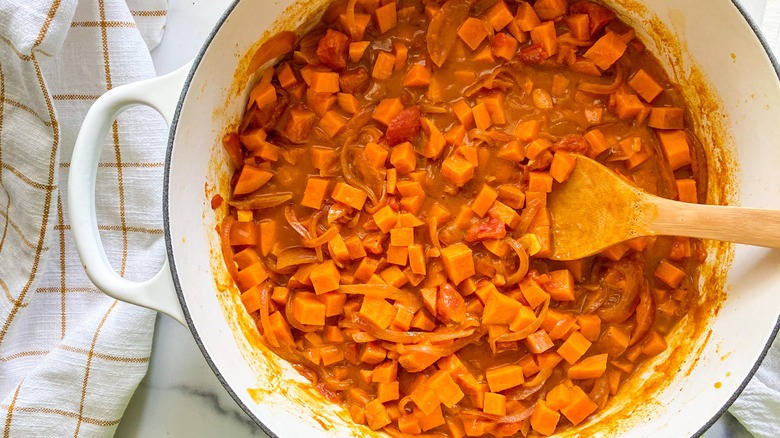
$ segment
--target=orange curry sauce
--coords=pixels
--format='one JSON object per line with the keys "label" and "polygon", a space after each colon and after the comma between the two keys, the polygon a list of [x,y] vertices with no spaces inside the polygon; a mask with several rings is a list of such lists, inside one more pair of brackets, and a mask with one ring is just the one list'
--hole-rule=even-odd
{"label": "orange curry sauce", "polygon": [[685,103],[656,60],[611,10],[592,2],[556,0],[519,1],[353,0],[333,2],[317,25],[278,64],[265,70],[253,90],[239,129],[225,136],[224,145],[235,167],[228,214],[219,227],[227,267],[268,346],[295,365],[323,395],[345,406],[355,422],[393,435],[492,436],[545,435],[581,423],[608,403],[642,360],[666,350],[664,335],[690,308],[698,294],[698,267],[706,255],[700,242],[684,238],[643,238],[620,244],[596,256],[571,262],[548,261],[551,237],[546,195],[569,176],[577,154],[592,156],[649,193],[689,202],[703,201],[707,183],[702,146],[688,129]]}

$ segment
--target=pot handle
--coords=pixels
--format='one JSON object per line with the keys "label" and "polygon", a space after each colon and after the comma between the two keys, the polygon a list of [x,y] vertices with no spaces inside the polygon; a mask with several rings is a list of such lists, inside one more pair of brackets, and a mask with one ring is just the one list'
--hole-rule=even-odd
{"label": "pot handle", "polygon": [[120,113],[131,106],[144,105],[151,107],[160,113],[170,127],[183,86],[191,67],[189,63],[173,72],[159,77],[125,85],[110,90],[97,99],[87,113],[75,143],[69,171],[68,204],[72,232],[78,254],[91,281],[106,294],[116,299],[155,310],[164,313],[186,326],[184,314],[177,297],[167,258],[159,272],[150,279],[142,282],[130,281],[117,274],[109,264],[98,230],[95,206],[96,175],[103,145],[111,125]]}

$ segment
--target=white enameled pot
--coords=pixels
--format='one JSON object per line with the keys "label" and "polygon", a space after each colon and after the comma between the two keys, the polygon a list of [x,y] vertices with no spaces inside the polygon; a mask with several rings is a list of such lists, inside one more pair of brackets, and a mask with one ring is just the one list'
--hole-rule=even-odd
{"label": "white enameled pot", "polygon": [[[212,369],[236,401],[267,433],[283,437],[318,436],[370,436],[374,432],[351,423],[347,414],[309,389],[301,375],[259,343],[258,335],[229,282],[220,254],[215,225],[225,212],[211,210],[209,199],[218,192],[227,197],[228,160],[219,142],[227,127],[239,121],[252,79],[241,74],[260,43],[280,30],[295,30],[322,9],[329,0],[239,0],[228,9],[194,61],[169,75],[113,89],[97,100],[84,121],[71,162],[68,199],[72,227],[79,254],[92,281],[107,294],[122,300],[158,310],[188,326]],[[775,147],[780,134],[780,87],[777,64],[738,3],[727,0],[615,0],[608,2],[624,20],[635,26],[642,40],[663,61],[675,82],[681,84],[703,142],[709,145],[708,163],[711,177],[708,202],[780,209],[780,148]],[[699,312],[684,319],[672,335],[669,350],[639,370],[637,375],[606,410],[584,424],[580,431],[587,436],[698,436],[728,408],[757,368],[777,332],[780,312],[780,250],[713,244],[703,272],[702,288],[707,299]],[[121,278],[109,266],[98,235],[94,205],[95,175],[104,137],[119,112],[134,104],[151,106],[161,113],[170,126],[164,182],[164,216],[167,262],[153,279],[138,284]],[[560,436],[576,435],[572,430]]]}

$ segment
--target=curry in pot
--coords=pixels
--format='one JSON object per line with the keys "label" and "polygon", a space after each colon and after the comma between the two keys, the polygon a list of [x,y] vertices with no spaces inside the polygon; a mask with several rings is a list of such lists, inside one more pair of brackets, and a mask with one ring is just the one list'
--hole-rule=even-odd
{"label": "curry in pot", "polygon": [[[219,226],[225,263],[266,345],[304,374],[324,396],[345,406],[355,422],[394,436],[507,436],[548,435],[579,424],[609,403],[641,362],[666,350],[665,335],[698,299],[698,268],[707,255],[700,241],[675,237],[639,238],[613,247],[595,256],[570,262],[549,261],[551,240],[547,195],[568,178],[579,154],[592,157],[646,192],[687,202],[704,201],[707,181],[704,151],[690,127],[684,101],[658,61],[608,7],[588,1],[542,0],[524,1],[349,0],[332,3],[316,26],[293,44],[277,64],[260,72],[241,122],[222,141],[234,168],[227,214]],[[224,201],[218,194],[211,202],[215,210]]]}

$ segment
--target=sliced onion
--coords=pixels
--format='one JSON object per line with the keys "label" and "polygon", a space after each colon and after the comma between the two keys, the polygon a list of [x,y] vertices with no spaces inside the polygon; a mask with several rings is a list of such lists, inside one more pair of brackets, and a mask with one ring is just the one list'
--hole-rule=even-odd
{"label": "sliced onion", "polygon": [[519,283],[527,274],[529,267],[529,256],[521,244],[514,239],[506,237],[504,240],[507,244],[513,248],[518,257],[518,267],[516,272],[506,278],[506,284],[511,285]]}
{"label": "sliced onion", "polygon": [[303,225],[300,221],[295,214],[294,208],[293,204],[288,204],[285,208],[285,217],[287,221],[290,225],[298,234],[304,238],[311,238],[308,230]]}
{"label": "sliced onion", "polygon": [[505,342],[518,341],[524,339],[538,330],[546,317],[549,306],[550,300],[549,296],[548,296],[537,316],[537,319],[529,325],[517,332],[512,332],[506,333],[495,338],[495,342]]}
{"label": "sliced onion", "polygon": [[639,299],[639,303],[635,309],[637,323],[629,341],[629,347],[637,343],[648,332],[654,321],[654,301],[649,291],[649,286],[647,284],[640,290]]}
{"label": "sliced onion", "polygon": [[529,228],[530,224],[536,215],[538,211],[542,208],[542,204],[540,200],[534,199],[527,205],[521,214],[519,223],[515,231],[517,235],[523,235],[527,233]]}
{"label": "sliced onion", "polygon": [[276,270],[282,270],[288,267],[317,262],[316,255],[310,249],[297,247],[293,248],[283,249],[277,258],[276,265]]}
{"label": "sliced onion", "polygon": [[230,244],[230,231],[232,227],[236,222],[235,218],[231,215],[227,215],[218,227],[219,231],[221,251],[229,274],[235,283],[238,279],[238,270],[234,261],[232,248]]}
{"label": "sliced onion", "polygon": [[468,16],[471,5],[471,0],[449,0],[443,4],[441,10],[431,20],[428,26],[426,40],[428,53],[431,59],[437,66],[441,67],[444,63],[457,39],[457,31]]}
{"label": "sliced onion", "polygon": [[305,247],[309,248],[313,248],[318,247],[326,243],[335,236],[339,234],[339,229],[335,226],[331,226],[326,232],[319,236],[314,238],[307,239],[303,239],[303,243]]}
{"label": "sliced onion", "polygon": [[269,293],[272,286],[270,281],[261,287],[260,292],[260,302],[261,300],[260,314],[261,324],[263,328],[263,334],[272,347],[278,348],[279,344],[271,328],[269,316]]}
{"label": "sliced onion", "polygon": [[288,299],[285,306],[285,316],[289,324],[294,328],[299,330],[303,332],[312,332],[316,331],[321,330],[322,327],[318,326],[311,326],[305,325],[295,320],[292,309],[292,304],[294,299],[296,295],[296,292],[292,291],[289,294]]}
{"label": "sliced onion", "polygon": [[616,67],[616,74],[613,83],[609,84],[601,84],[586,82],[580,82],[577,86],[579,90],[586,92],[597,94],[610,94],[616,91],[622,84],[624,80],[624,73],[622,68],[618,65]]}
{"label": "sliced onion", "polygon": [[228,201],[229,205],[241,210],[257,210],[270,208],[278,206],[292,199],[293,195],[289,192],[283,192],[285,193],[263,194],[254,195],[238,200],[234,200],[232,199]]}
{"label": "sliced onion", "polygon": [[475,333],[467,337],[459,339],[446,346],[435,346],[428,344],[414,344],[410,345],[402,344],[398,344],[396,349],[398,353],[403,354],[413,352],[425,353],[442,357],[445,357],[455,353],[470,344],[478,341],[485,334],[481,332],[475,332]]}
{"label": "sliced onion", "polygon": [[445,333],[409,332],[399,332],[382,329],[377,326],[358,312],[352,314],[352,323],[365,331],[375,338],[392,342],[403,343],[440,342],[462,338],[470,336],[477,330],[473,328],[464,330],[455,330]]}
{"label": "sliced onion", "polygon": [[434,248],[441,252],[441,244],[439,240],[438,233],[438,220],[435,216],[428,219],[428,224],[429,236],[432,244]]}
{"label": "sliced onion", "polygon": [[355,285],[340,285],[338,291],[350,295],[362,295],[374,298],[392,299],[392,300],[405,302],[410,304],[417,303],[421,304],[420,297],[412,293],[389,285],[375,284],[359,284]]}

